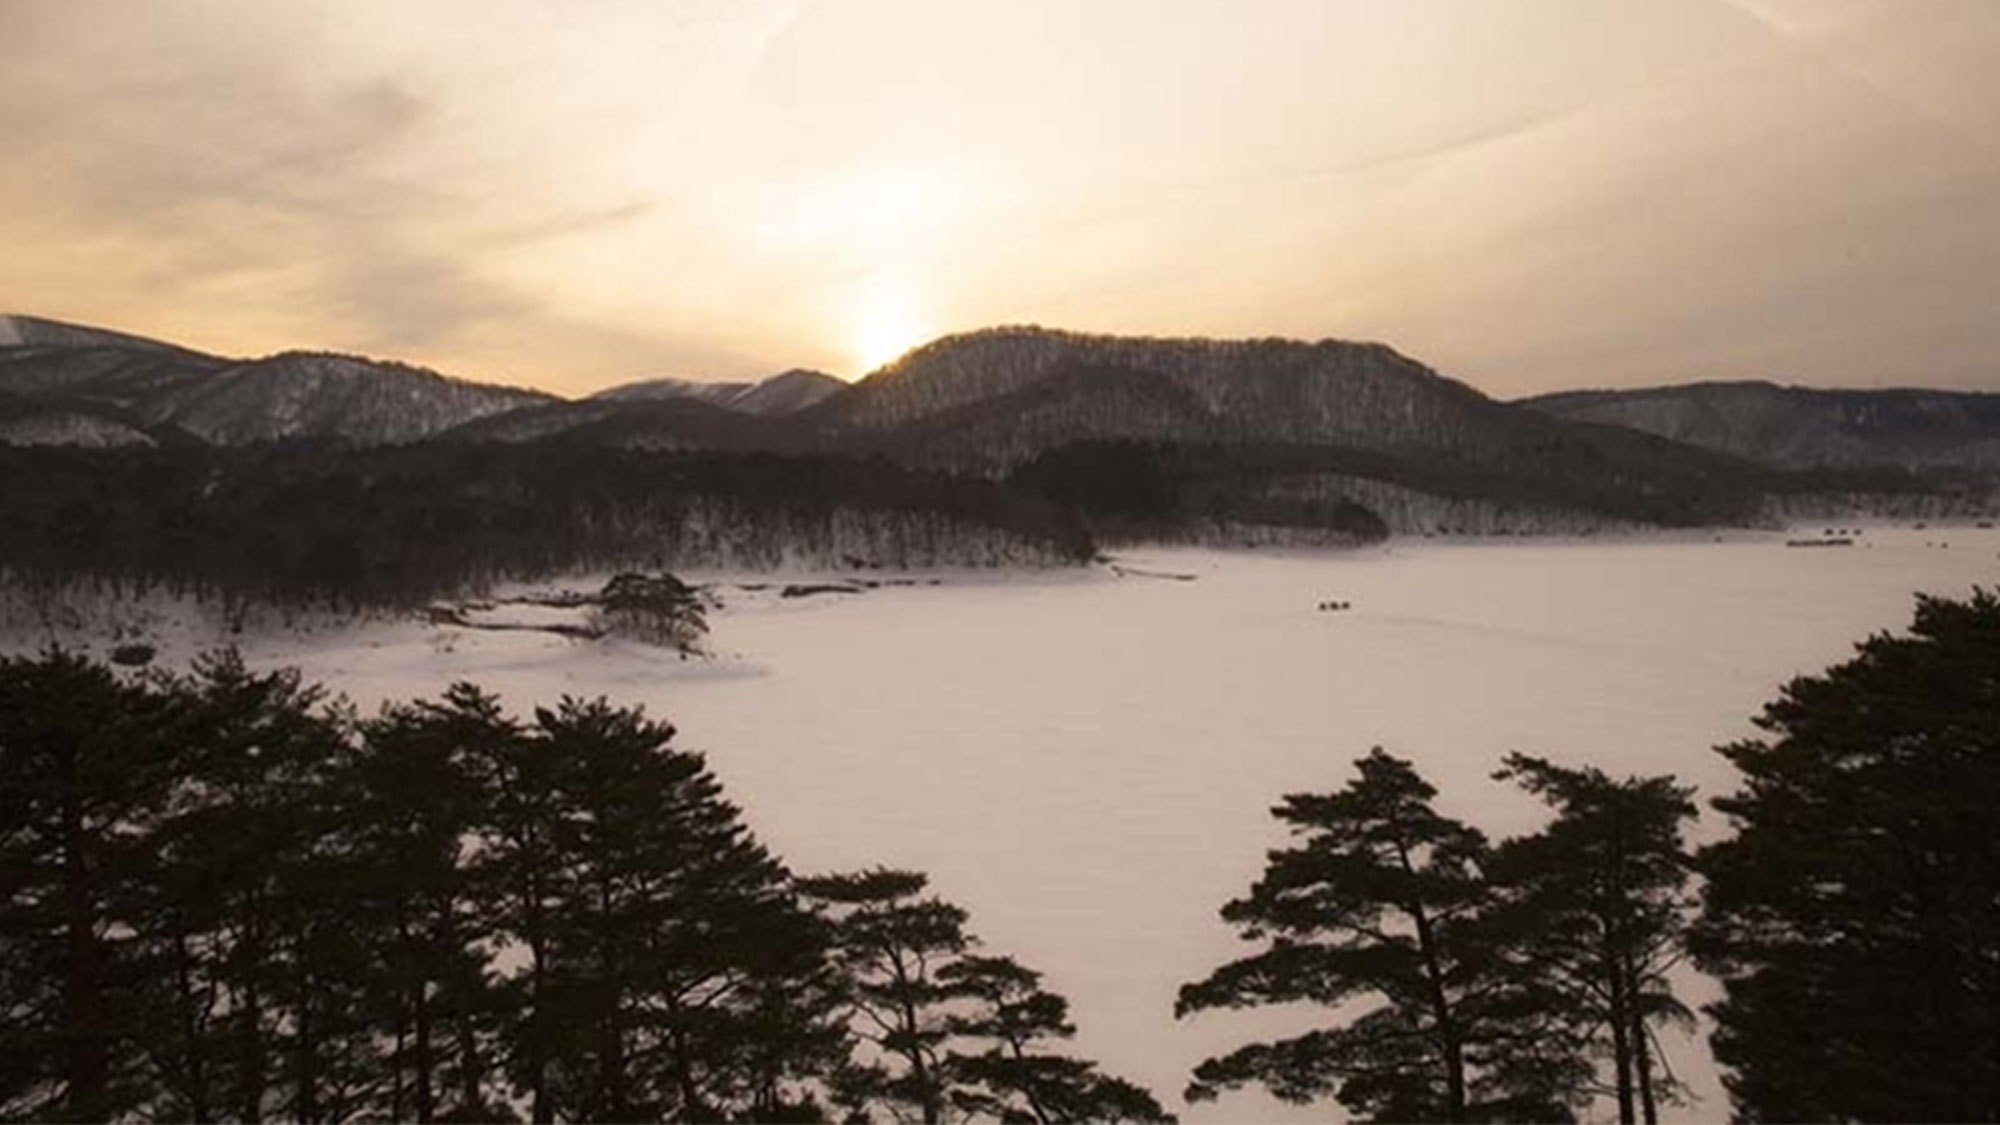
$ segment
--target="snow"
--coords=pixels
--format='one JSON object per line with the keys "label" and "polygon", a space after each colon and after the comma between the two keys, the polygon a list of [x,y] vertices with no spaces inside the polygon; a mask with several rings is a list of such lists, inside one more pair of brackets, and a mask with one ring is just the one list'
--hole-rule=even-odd
{"label": "snow", "polygon": [[51,411],[0,421],[0,445],[35,446],[59,445],[86,448],[104,448],[135,445],[154,445],[154,439],[142,431],[104,417],[68,411]]}
{"label": "snow", "polygon": [[[2000,582],[2000,531],[1870,527],[1850,549],[1786,550],[1784,533],[1565,543],[1406,541],[1355,552],[1143,550],[1120,555],[1125,572],[1028,572],[874,589],[858,595],[780,599],[784,577],[735,578],[766,589],[722,588],[705,662],[623,642],[385,623],[249,645],[254,662],[296,664],[364,704],[437,692],[461,678],[501,691],[517,709],[567,693],[639,702],[678,725],[680,745],[704,752],[760,836],[801,873],[886,863],[929,871],[939,893],[965,906],[988,945],[1038,968],[1073,1002],[1080,1052],[1151,1088],[1188,1121],[1328,1118],[1338,1106],[1287,1107],[1249,1091],[1196,1107],[1177,1104],[1193,1064],[1252,1037],[1303,1029],[1312,1012],[1215,1013],[1174,1021],[1175,990],[1244,950],[1215,912],[1250,884],[1280,836],[1266,810],[1285,792],[1338,789],[1372,744],[1410,758],[1441,789],[1440,805],[1497,837],[1537,826],[1539,806],[1489,774],[1510,749],[1618,771],[1675,772],[1711,799],[1735,784],[1714,745],[1755,734],[1749,720],[1786,680],[1842,660],[1865,634],[1907,626],[1916,590],[1952,595]],[[1719,1120],[1728,1110],[1705,1048],[1684,1040],[1672,1044],[1672,1064],[1703,1099],[1670,1112],[1674,1120]],[[1714,988],[1690,976],[1684,998],[1704,1004]],[[1317,612],[1327,599],[1353,602],[1347,612]],[[1722,829],[1708,812],[1702,835]]]}

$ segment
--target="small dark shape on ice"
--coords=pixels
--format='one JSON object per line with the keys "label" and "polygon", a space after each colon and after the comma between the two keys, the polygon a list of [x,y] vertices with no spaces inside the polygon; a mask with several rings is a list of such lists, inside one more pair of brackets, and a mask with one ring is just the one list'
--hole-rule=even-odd
{"label": "small dark shape on ice", "polygon": [[157,651],[153,645],[141,643],[120,644],[110,652],[110,662],[119,666],[138,667],[147,665],[156,657]]}
{"label": "small dark shape on ice", "polygon": [[1171,572],[1151,571],[1123,566],[1113,563],[1109,568],[1117,577],[1143,577],[1182,581],[1195,581],[1198,575]]}
{"label": "small dark shape on ice", "polygon": [[863,592],[859,587],[847,585],[827,584],[796,584],[784,587],[780,594],[781,598],[796,598],[828,593],[847,594],[857,594]]}
{"label": "small dark shape on ice", "polygon": [[1852,546],[1853,539],[1843,538],[1799,539],[1787,540],[1786,547],[1839,547]]}
{"label": "small dark shape on ice", "polygon": [[1329,600],[1318,603],[1317,609],[1322,612],[1333,612],[1350,610],[1354,607],[1352,601],[1342,600]]}

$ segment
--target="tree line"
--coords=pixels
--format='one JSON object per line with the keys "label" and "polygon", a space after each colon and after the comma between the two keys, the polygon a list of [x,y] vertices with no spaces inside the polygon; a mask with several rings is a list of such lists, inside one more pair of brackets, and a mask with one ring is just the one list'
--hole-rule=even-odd
{"label": "tree line", "polygon": [[882,460],[756,453],[631,450],[559,443],[432,443],[369,449],[299,443],[239,448],[57,449],[0,447],[0,579],[28,588],[95,583],[108,594],[170,593],[219,601],[346,610],[411,608],[498,582],[591,571],[652,570],[698,565],[762,568],[783,565],[911,567],[1085,562],[1096,546],[1073,515],[1046,501],[997,484],[901,468]]}
{"label": "tree line", "polygon": [[[1028,966],[978,948],[964,910],[930,893],[923,874],[887,868],[799,878],[757,843],[699,756],[672,747],[672,728],[635,710],[568,698],[519,720],[471,684],[363,719],[288,672],[254,673],[229,653],[200,660],[190,673],[122,675],[70,653],[0,660],[0,1107],[8,1119],[409,1120],[1167,1120],[1154,1095],[1060,1049],[1074,1031],[1066,1005]],[[1435,808],[1436,789],[1408,762],[1377,748],[1337,791],[1288,795],[1272,812],[1295,836],[1221,915],[1256,949],[1180,989],[1174,1015],[1279,1003],[1331,1009],[1322,1027],[1221,1053],[1195,1067],[1190,1101],[1255,1084],[1288,1101],[1336,1100],[1361,1121],[1566,1121],[1607,1100],[1621,1121],[1655,1123],[1680,1094],[1659,1031],[1696,1022],[1672,985],[1686,959],[1721,981],[1710,1042],[1741,1120],[1990,1121],[2000,1117],[2000,781],[2000,596],[1979,590],[1966,600],[1921,598],[1908,635],[1870,637],[1847,663],[1788,684],[1757,720],[1766,736],[1722,747],[1744,785],[1714,802],[1732,831],[1700,849],[1687,842],[1695,794],[1670,775],[1622,777],[1515,753],[1497,771],[1550,808],[1544,829],[1500,842]]]}
{"label": "tree line", "polygon": [[910,567],[1081,563],[1095,556],[1099,541],[1204,539],[1227,527],[1359,542],[1387,534],[1381,516],[1355,500],[1292,494],[1283,484],[1339,475],[1385,481],[1448,499],[1548,506],[1656,525],[1739,524],[1753,520],[1766,493],[1920,489],[1911,479],[1775,473],[1706,454],[1670,488],[1615,475],[1585,442],[1532,473],[1501,472],[1436,456],[1263,443],[1075,442],[1047,450],[994,479],[909,468],[882,457],[830,452],[623,448],[559,439],[515,443],[442,440],[372,449],[303,441],[241,447],[0,448],[0,582],[45,606],[78,590],[115,599],[164,593],[232,607],[350,611],[410,609],[500,583],[581,572],[713,567]]}
{"label": "tree line", "polygon": [[1777,470],[1614,427],[1579,424],[1516,447],[1497,463],[1451,457],[1435,450],[1398,451],[1246,440],[1230,442],[1089,440],[1056,445],[1013,464],[1006,478],[1012,486],[1081,513],[1095,534],[1108,541],[1170,539],[1219,521],[1296,528],[1318,528],[1366,540],[1388,534],[1379,514],[1352,500],[1313,500],[1285,494],[1284,483],[1345,476],[1393,484],[1448,501],[1474,501],[1525,508],[1553,508],[1609,521],[1671,527],[1757,525],[1770,498],[1853,495],[1926,497],[1965,489],[1898,470]]}
{"label": "tree line", "polygon": [[10,1120],[356,1121],[959,1120],[975,1114],[1008,1121],[1171,1120],[1148,1092],[1060,1049],[1075,1032],[1064,1000],[1017,960],[980,950],[965,911],[929,892],[924,874],[888,869],[799,878],[757,842],[699,755],[672,747],[673,728],[634,709],[569,698],[520,720],[471,684],[362,718],[288,671],[253,672],[231,653],[202,658],[189,673],[124,676],[69,652],[0,661],[0,1115]]}

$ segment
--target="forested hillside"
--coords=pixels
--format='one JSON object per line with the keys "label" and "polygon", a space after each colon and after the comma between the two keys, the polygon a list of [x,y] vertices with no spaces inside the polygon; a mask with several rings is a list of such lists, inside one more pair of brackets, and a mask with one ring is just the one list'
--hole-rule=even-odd
{"label": "forested hillside", "polygon": [[0,573],[25,584],[105,583],[130,592],[151,589],[294,604],[407,607],[498,581],[576,572],[721,566],[746,568],[1043,565],[1083,561],[1094,551],[1077,520],[1053,505],[988,483],[915,472],[882,462],[748,455],[647,453],[576,445],[445,444],[374,450],[299,447],[110,451],[0,448]]}

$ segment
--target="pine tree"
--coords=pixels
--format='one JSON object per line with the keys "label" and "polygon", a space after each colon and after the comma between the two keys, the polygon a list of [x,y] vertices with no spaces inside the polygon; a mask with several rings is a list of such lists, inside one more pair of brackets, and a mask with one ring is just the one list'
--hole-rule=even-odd
{"label": "pine tree", "polygon": [[480,735],[467,741],[468,767],[484,796],[477,848],[469,859],[491,939],[516,951],[520,967],[496,983],[496,1000],[503,1012],[502,1063],[536,1125],[545,1125],[556,1118],[551,1072],[556,1051],[554,981],[558,973],[556,958],[557,926],[567,903],[575,897],[573,863],[558,843],[564,806],[560,775],[565,764],[544,739],[531,737],[516,720],[504,713],[497,698],[466,682],[451,686],[444,701],[465,721],[480,728]]}
{"label": "pine tree", "polygon": [[[831,1034],[831,996],[814,1011],[810,981],[819,973],[825,938],[823,928],[796,903],[784,868],[752,838],[700,755],[669,748],[674,728],[605,702],[565,699],[556,708],[537,710],[533,733],[555,764],[559,808],[552,842],[569,870],[553,917],[541,991],[549,1094],[555,1116],[581,1120],[626,1120],[642,1116],[710,1119],[760,1106],[774,1116],[788,1115],[805,1096],[802,1087],[826,1061],[825,1034]],[[790,1057],[754,1050],[754,1030],[774,1023],[801,1032]]]}
{"label": "pine tree", "polygon": [[596,618],[607,631],[626,633],[645,642],[676,648],[684,653],[695,651],[708,630],[705,607],[700,592],[667,572],[654,576],[624,572],[609,580],[599,595]]}
{"label": "pine tree", "polygon": [[976,955],[965,910],[925,892],[929,880],[922,873],[879,868],[802,880],[801,891],[831,916],[855,1034],[871,1046],[845,1073],[837,1090],[839,1101],[859,1115],[871,1104],[883,1104],[899,1121],[915,1117],[927,1123],[984,1117],[1011,1122],[1172,1121],[1149,1092],[1127,1081],[1101,1073],[1094,1062],[1049,1052],[1048,1043],[1073,1037],[1066,999],[1040,988],[1040,975],[1010,958]]}
{"label": "pine tree", "polygon": [[476,698],[448,696],[445,701],[395,705],[361,726],[362,747],[352,766],[346,812],[353,826],[358,885],[352,924],[364,928],[378,960],[376,1031],[391,1043],[386,1115],[419,1122],[487,1116],[487,1070],[492,1067],[492,1018],[496,1008],[486,971],[484,904],[466,846],[485,818],[485,800],[471,761],[493,732]]}
{"label": "pine tree", "polygon": [[1176,1016],[1212,1009],[1301,1002],[1337,1008],[1366,997],[1381,1003],[1348,1022],[1275,1042],[1255,1043],[1199,1064],[1189,1099],[1215,1098],[1220,1090],[1259,1082],[1281,1099],[1301,1103],[1332,1095],[1357,1116],[1379,1121],[1567,1120],[1575,1080],[1566,1050],[1546,1035],[1547,1009],[1510,970],[1503,939],[1484,915],[1494,899],[1482,873],[1490,851],[1481,833],[1432,809],[1435,791],[1408,762],[1376,749],[1356,763],[1360,775],[1343,790],[1327,795],[1293,794],[1272,812],[1303,840],[1269,855],[1266,870],[1247,896],[1225,905],[1221,915],[1264,949],[1180,990]]}
{"label": "pine tree", "polygon": [[144,1045],[159,1087],[149,1113],[166,1118],[259,1120],[291,1096],[290,1116],[311,1117],[316,1109],[311,1089],[281,1089],[281,1070],[299,1076],[299,1051],[317,1048],[279,1042],[314,1033],[311,1013],[290,1011],[287,1003],[319,1004],[320,997],[297,986],[317,952],[303,935],[317,917],[341,910],[314,883],[333,775],[344,758],[347,733],[340,717],[323,709],[319,689],[304,686],[296,672],[252,673],[232,649],[197,659],[191,675],[155,680],[168,717],[159,734],[176,751],[171,789],[151,838],[148,909],[138,929],[150,952],[149,992],[154,1020]]}
{"label": "pine tree", "polygon": [[1595,768],[1565,768],[1532,756],[1511,754],[1496,779],[1511,779],[1555,808],[1556,819],[1540,833],[1504,843],[1495,858],[1491,874],[1505,888],[1507,904],[1495,913],[1519,935],[1514,948],[1526,973],[1556,986],[1561,1013],[1585,1042],[1610,1060],[1619,1121],[1657,1123],[1659,1102],[1672,1099],[1674,1088],[1653,1028],[1663,1021],[1691,1027],[1694,1017],[1673,995],[1665,974],[1681,960],[1692,862],[1681,834],[1695,814],[1691,790],[1668,777],[1633,777],[1616,781]]}
{"label": "pine tree", "polygon": [[913,1109],[926,1125],[936,1125],[946,1119],[952,1082],[947,1046],[953,1028],[947,1007],[955,992],[936,973],[974,942],[965,929],[968,917],[964,909],[924,893],[929,878],[919,872],[879,869],[800,880],[801,893],[828,911],[836,927],[839,965],[849,981],[857,1034],[874,1045],[879,1057],[848,1075],[845,1097],[852,1104],[880,1101]]}
{"label": "pine tree", "polygon": [[1870,637],[1845,664],[1789,683],[1756,721],[1769,736],[1720,748],[1745,777],[1741,791],[1714,803],[1734,826],[1734,835],[1700,851],[1699,866],[1707,880],[1694,948],[1701,964],[1725,986],[1712,1043],[1739,1115],[1748,1120],[1993,1120],[2000,1117],[2000,839],[1991,820],[2000,803],[2000,596],[1979,590],[1967,601],[1920,597],[1911,635]]}
{"label": "pine tree", "polygon": [[163,716],[157,697],[75,654],[53,648],[37,659],[0,658],[0,993],[6,1015],[0,1026],[0,1118],[99,1122],[127,1114],[146,1098],[145,1076],[136,1064],[146,1027],[144,947],[133,926],[143,913],[149,833],[159,814],[174,765],[174,748],[158,738]]}
{"label": "pine tree", "polygon": [[953,1099],[961,1109],[1001,1120],[1050,1125],[1055,1122],[1169,1122],[1173,1120],[1147,1090],[1127,1081],[1100,1073],[1093,1062],[1047,1051],[1048,1043],[1073,1037],[1076,1029],[1067,1019],[1067,1000],[1040,987],[1040,975],[1009,958],[965,955],[937,970],[939,980],[970,1009],[950,1020],[950,1031],[959,1044],[986,1048],[976,1054],[962,1048],[952,1051],[951,1068],[961,1085]]}

